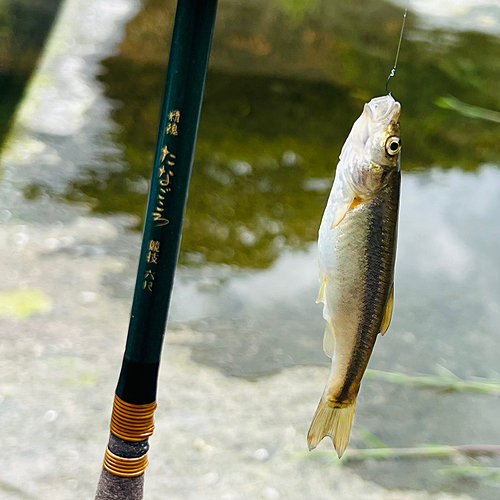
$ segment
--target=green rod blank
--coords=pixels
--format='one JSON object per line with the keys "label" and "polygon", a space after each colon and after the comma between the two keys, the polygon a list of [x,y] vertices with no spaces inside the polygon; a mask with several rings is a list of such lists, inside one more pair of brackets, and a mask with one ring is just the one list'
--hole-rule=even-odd
{"label": "green rod blank", "polygon": [[179,0],[177,8],[173,32],[159,127],[158,137],[144,228],[143,238],[126,347],[122,369],[117,389],[118,396],[129,403],[145,404],[155,400],[157,376],[166,321],[179,249],[184,212],[192,166],[208,60],[218,0]]}

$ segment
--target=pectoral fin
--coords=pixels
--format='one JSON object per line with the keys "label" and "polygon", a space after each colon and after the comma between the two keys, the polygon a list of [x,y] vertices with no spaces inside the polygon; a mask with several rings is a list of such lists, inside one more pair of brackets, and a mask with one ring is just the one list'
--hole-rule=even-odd
{"label": "pectoral fin", "polygon": [[390,324],[392,316],[394,301],[394,285],[392,285],[388,300],[387,301],[383,318],[380,331],[381,335],[384,335],[388,328]]}
{"label": "pectoral fin", "polygon": [[331,229],[333,229],[343,220],[349,209],[353,200],[353,198],[349,198],[341,201],[336,208],[334,215],[334,218],[331,227]]}
{"label": "pectoral fin", "polygon": [[325,353],[328,357],[332,358],[334,352],[335,342],[334,335],[334,331],[332,326],[330,322],[328,321],[325,328],[323,342],[323,348]]}
{"label": "pectoral fin", "polygon": [[354,195],[353,197],[345,199],[340,203],[338,205],[335,211],[334,218],[331,229],[333,229],[343,220],[349,209],[354,208],[360,204],[361,200]]}
{"label": "pectoral fin", "polygon": [[327,280],[327,278],[324,278],[320,286],[320,288],[317,299],[316,298],[316,303],[325,302],[325,292]]}

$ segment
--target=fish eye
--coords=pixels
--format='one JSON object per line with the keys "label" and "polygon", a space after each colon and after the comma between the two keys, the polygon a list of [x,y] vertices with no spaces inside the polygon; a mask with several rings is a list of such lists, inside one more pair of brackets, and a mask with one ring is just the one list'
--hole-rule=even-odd
{"label": "fish eye", "polygon": [[386,150],[388,154],[392,156],[395,155],[400,151],[401,147],[401,143],[400,138],[396,136],[392,136],[387,139],[386,144]]}

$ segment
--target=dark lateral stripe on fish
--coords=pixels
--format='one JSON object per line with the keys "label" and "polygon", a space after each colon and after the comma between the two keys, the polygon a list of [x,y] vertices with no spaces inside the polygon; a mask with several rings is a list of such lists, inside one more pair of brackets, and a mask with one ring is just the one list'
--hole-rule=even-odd
{"label": "dark lateral stripe on fish", "polygon": [[349,364],[349,368],[341,391],[338,397],[339,402],[343,402],[349,399],[349,391],[359,375],[361,365],[367,362],[374,345],[374,338],[378,333],[380,325],[373,325],[374,318],[381,316],[376,314],[375,309],[380,308],[383,312],[385,304],[380,302],[387,298],[381,296],[380,289],[383,273],[388,271],[389,261],[384,266],[383,258],[385,253],[389,251],[395,239],[385,231],[383,219],[389,214],[384,213],[384,207],[381,199],[372,200],[370,224],[367,235],[366,248],[371,250],[366,252],[366,261],[365,290],[363,304],[362,320],[359,326],[356,342],[356,346]]}

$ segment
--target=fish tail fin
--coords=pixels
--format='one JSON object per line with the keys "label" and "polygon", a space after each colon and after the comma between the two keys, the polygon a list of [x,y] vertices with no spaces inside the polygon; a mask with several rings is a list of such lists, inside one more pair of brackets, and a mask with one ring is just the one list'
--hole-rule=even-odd
{"label": "fish tail fin", "polygon": [[356,398],[349,402],[346,407],[336,408],[329,405],[333,404],[322,396],[310,427],[307,438],[309,450],[313,450],[325,436],[330,436],[333,442],[337,455],[341,458],[347,446],[349,440],[356,403]]}

